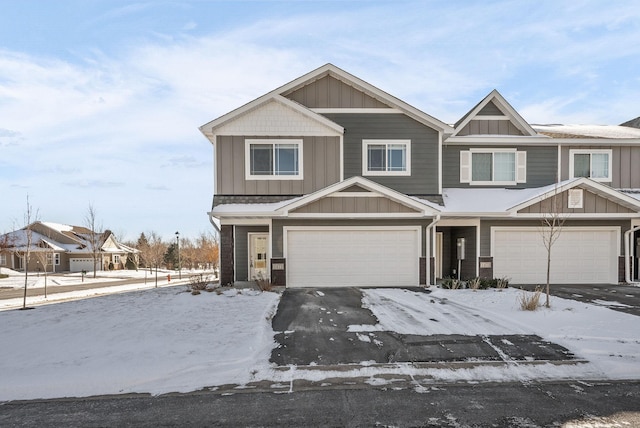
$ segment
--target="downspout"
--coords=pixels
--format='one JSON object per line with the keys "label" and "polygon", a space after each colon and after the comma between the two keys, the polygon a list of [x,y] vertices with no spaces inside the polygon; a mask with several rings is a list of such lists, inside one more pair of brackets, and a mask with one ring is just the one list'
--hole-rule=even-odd
{"label": "downspout", "polygon": [[636,226],[625,232],[624,236],[625,254],[625,282],[629,284],[636,284],[631,277],[631,265],[630,261],[631,251],[631,234],[639,230],[640,230],[640,226]]}
{"label": "downspout", "polygon": [[433,236],[431,236],[431,232],[434,228],[441,218],[440,214],[437,214],[434,218],[432,222],[427,226],[425,235],[428,237],[427,246],[426,274],[427,275],[426,282],[426,286],[435,285],[435,277],[434,280],[434,284],[430,284],[431,271],[430,266],[430,262],[432,249],[434,242]]}

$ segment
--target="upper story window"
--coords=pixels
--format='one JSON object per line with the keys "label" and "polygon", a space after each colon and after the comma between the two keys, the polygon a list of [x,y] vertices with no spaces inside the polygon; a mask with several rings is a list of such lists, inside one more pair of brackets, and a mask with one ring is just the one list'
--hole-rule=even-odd
{"label": "upper story window", "polygon": [[245,140],[246,179],[257,180],[294,180],[303,179],[302,162],[302,151],[303,145],[302,140],[292,139],[266,139],[262,140]]}
{"label": "upper story window", "polygon": [[612,150],[601,149],[599,150],[570,150],[570,178],[585,177],[590,178],[596,181],[611,182],[612,156]]}
{"label": "upper story window", "polygon": [[526,152],[513,149],[471,149],[468,151],[460,151],[460,182],[475,185],[513,185],[526,182]]}
{"label": "upper story window", "polygon": [[363,140],[363,158],[362,160],[364,176],[381,175],[410,175],[411,153],[411,140]]}

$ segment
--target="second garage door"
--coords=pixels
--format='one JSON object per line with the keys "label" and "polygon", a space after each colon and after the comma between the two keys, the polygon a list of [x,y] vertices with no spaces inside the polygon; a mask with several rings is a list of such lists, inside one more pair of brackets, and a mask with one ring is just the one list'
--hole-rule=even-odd
{"label": "second garage door", "polygon": [[375,228],[339,228],[319,227],[311,229],[285,229],[287,270],[287,286],[292,287],[372,286],[415,286],[419,284],[419,261],[421,244],[419,227]]}
{"label": "second garage door", "polygon": [[[618,283],[618,275],[619,231],[614,228],[577,228],[565,227],[552,248],[550,282],[558,284],[579,284]],[[493,228],[493,245],[494,277],[510,277],[513,284],[546,284],[546,274],[547,252],[544,246],[540,231],[536,228]]]}

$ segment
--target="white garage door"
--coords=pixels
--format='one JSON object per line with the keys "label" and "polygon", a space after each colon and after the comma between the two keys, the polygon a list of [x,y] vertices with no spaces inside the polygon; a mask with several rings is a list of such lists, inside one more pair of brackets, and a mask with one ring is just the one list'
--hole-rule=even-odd
{"label": "white garage door", "polygon": [[285,229],[287,270],[287,286],[292,287],[380,286],[417,286],[419,281],[420,228],[374,228],[345,229],[325,228],[303,229]]}
{"label": "white garage door", "polygon": [[[70,271],[72,272],[91,271],[91,273],[94,269],[93,263],[93,259],[89,258],[70,258]],[[98,261],[97,267],[99,270],[100,266]]]}
{"label": "white garage door", "polygon": [[[614,228],[576,228],[564,227],[552,248],[550,282],[558,284],[577,284],[618,283],[619,230]],[[546,284],[546,274],[547,252],[544,246],[540,231],[536,228],[517,229],[509,228],[493,228],[493,256],[495,277],[510,277],[513,284]]]}

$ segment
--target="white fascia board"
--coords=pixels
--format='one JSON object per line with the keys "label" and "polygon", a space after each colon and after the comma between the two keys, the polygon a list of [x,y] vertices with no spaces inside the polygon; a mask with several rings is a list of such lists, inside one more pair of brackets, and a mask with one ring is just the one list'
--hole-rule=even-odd
{"label": "white fascia board", "polygon": [[[538,134],[506,100],[496,89],[494,89],[466,115],[465,119],[455,128],[454,136],[472,120],[485,118],[477,115],[489,102],[493,100],[507,111],[507,119],[509,119],[516,123],[524,133],[528,134],[528,136],[535,136]],[[499,120],[503,120],[501,116]]]}
{"label": "white fascia board", "polygon": [[399,110],[418,121],[447,134],[453,133],[453,128],[449,125],[429,115],[384,91],[353,75],[329,63],[275,90],[275,93],[280,94],[293,91],[307,84],[312,81],[328,75],[338,79],[359,90],[380,100],[394,108]]}
{"label": "white fascia board", "polygon": [[335,132],[340,135],[344,133],[344,128],[336,123],[296,102],[290,100],[278,94],[269,93],[250,102],[198,128],[213,144],[215,141],[215,129],[261,106],[273,101],[280,103],[305,116],[331,129]]}
{"label": "white fascia board", "polygon": [[415,199],[389,188],[357,175],[348,179],[329,186],[301,198],[288,205],[284,206],[279,211],[285,215],[289,215],[289,212],[297,208],[328,196],[354,185],[358,185],[370,191],[378,193],[383,197],[386,197],[394,201],[417,210],[426,215],[438,213],[440,211],[423,203]]}
{"label": "white fascia board", "polygon": [[588,178],[582,177],[583,178],[572,179],[562,182],[557,185],[546,186],[544,192],[508,209],[508,211],[514,213],[526,207],[542,201],[570,189],[580,186],[587,189],[600,196],[605,195],[609,196],[609,199],[630,209],[636,209],[640,211],[640,200],[634,198],[612,188],[595,181]]}
{"label": "white fascia board", "polygon": [[556,146],[560,143],[555,139],[544,136],[519,136],[497,135],[484,135],[482,136],[456,136],[450,137],[444,141],[444,145],[472,145],[472,144],[497,146],[508,145],[524,145],[547,146]]}

